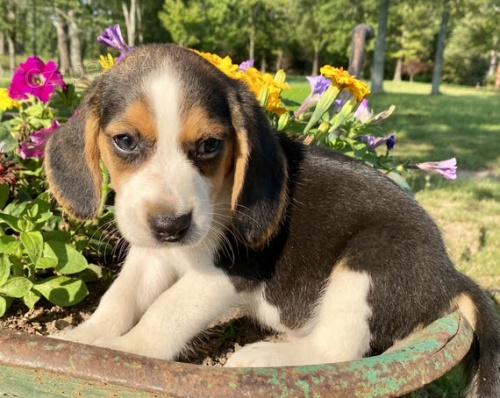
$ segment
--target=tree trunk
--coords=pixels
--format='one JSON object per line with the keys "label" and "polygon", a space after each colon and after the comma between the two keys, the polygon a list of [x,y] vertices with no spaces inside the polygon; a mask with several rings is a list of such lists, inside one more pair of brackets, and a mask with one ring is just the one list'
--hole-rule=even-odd
{"label": "tree trunk", "polygon": [[257,27],[257,17],[260,10],[260,4],[258,3],[253,6],[252,7],[250,11],[250,26],[249,49],[249,59],[255,59],[255,43]]}
{"label": "tree trunk", "polygon": [[143,35],[142,14],[142,11],[139,2],[139,0],[137,0],[136,8],[137,26],[138,34],[138,38],[139,44],[143,44],[144,40]]}
{"label": "tree trunk", "polygon": [[16,53],[15,48],[15,43],[13,38],[9,35],[7,35],[8,50],[9,56],[9,63],[10,71],[13,71],[15,67],[15,57]]}
{"label": "tree trunk", "polygon": [[80,33],[78,25],[76,18],[76,10],[72,9],[68,11],[68,30],[70,42],[70,59],[72,68],[75,69],[75,68],[80,69],[82,68],[82,54],[80,37]]}
{"label": "tree trunk", "polygon": [[390,0],[380,0],[377,22],[378,22],[378,27],[373,60],[371,82],[371,89],[372,93],[380,93],[384,92],[383,86],[385,63],[385,44],[387,33],[387,24]]}
{"label": "tree trunk", "polygon": [[260,70],[262,73],[266,73],[267,65],[266,57],[265,54],[263,54],[261,60],[261,65]]}
{"label": "tree trunk", "polygon": [[498,65],[496,71],[495,89],[498,91],[500,91],[500,65]]}
{"label": "tree trunk", "polygon": [[16,39],[16,25],[15,27],[17,2],[13,1],[11,7],[7,12],[7,17],[6,19],[10,26],[10,27],[7,33],[7,38],[9,58],[9,66],[11,71],[13,71],[15,67],[15,57],[16,51],[15,47]]}
{"label": "tree trunk", "polygon": [[281,69],[283,69],[283,65],[284,53],[283,49],[280,48],[279,50],[278,48],[276,60],[275,67],[277,71]]}
{"label": "tree trunk", "polygon": [[351,41],[351,46],[349,63],[348,72],[353,75],[359,78],[361,75],[362,66],[363,62],[365,46],[366,42],[374,37],[374,32],[372,27],[366,24],[358,24],[353,30]]}
{"label": "tree trunk", "polygon": [[494,75],[497,63],[497,53],[495,50],[491,50],[490,53],[490,61],[489,68],[487,74],[487,76]]}
{"label": "tree trunk", "polygon": [[128,8],[126,3],[122,1],[122,7],[126,26],[127,30],[127,44],[132,47],[135,45],[135,39],[136,17],[136,0],[131,0],[130,5],[130,11]]}
{"label": "tree trunk", "polygon": [[447,3],[445,3],[441,21],[440,29],[438,37],[433,73],[432,80],[432,87],[431,94],[436,95],[440,93],[440,86],[442,74],[444,53],[446,36],[447,32],[447,28],[449,17],[449,12],[447,8]]}
{"label": "tree trunk", "polygon": [[60,10],[56,8],[55,11],[56,22],[57,38],[57,44],[59,56],[59,70],[64,74],[69,72],[70,64],[70,60],[68,46],[68,42],[67,35],[65,29],[65,21],[62,15]]}
{"label": "tree trunk", "polygon": [[5,34],[4,32],[0,32],[0,55],[4,55],[5,53]]}
{"label": "tree trunk", "polygon": [[402,56],[399,56],[397,60],[396,66],[393,77],[393,81],[398,82],[402,81],[402,72],[403,60]]}
{"label": "tree trunk", "polygon": [[313,61],[311,75],[313,76],[317,76],[319,71],[319,46],[315,45],[314,46]]}

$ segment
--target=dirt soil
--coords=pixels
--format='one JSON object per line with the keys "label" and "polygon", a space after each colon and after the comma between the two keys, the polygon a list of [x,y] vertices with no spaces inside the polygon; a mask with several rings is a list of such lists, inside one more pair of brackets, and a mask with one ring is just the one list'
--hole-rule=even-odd
{"label": "dirt soil", "polygon": [[[72,307],[66,308],[55,306],[42,298],[32,311],[19,302],[15,302],[4,317],[0,319],[0,329],[4,328],[44,336],[56,334],[66,329],[74,327],[88,318],[95,310],[101,297],[109,286],[109,282],[88,283],[89,294],[82,302]],[[191,343],[189,348],[177,359],[178,361],[209,366],[222,366],[234,351],[239,349],[244,345],[259,341],[282,341],[286,337],[261,328],[249,319],[236,315],[230,319],[220,322],[195,338]]]}

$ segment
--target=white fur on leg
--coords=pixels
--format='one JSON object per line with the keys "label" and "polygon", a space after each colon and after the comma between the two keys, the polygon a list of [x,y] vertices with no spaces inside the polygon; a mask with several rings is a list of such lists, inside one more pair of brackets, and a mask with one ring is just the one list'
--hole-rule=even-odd
{"label": "white fur on leg", "polygon": [[116,280],[102,298],[98,307],[88,320],[72,330],[50,337],[87,344],[94,344],[98,339],[117,337],[129,331],[146,310],[149,305],[165,290],[175,282],[176,274],[174,267],[170,265],[163,251],[153,249],[132,247],[121,272]]}
{"label": "white fur on leg", "polygon": [[344,267],[338,268],[332,275],[328,286],[317,310],[316,323],[311,333],[307,336],[298,340],[284,343],[270,343],[262,342],[246,346],[232,355],[225,366],[230,367],[257,367],[305,365],[346,361],[360,358],[368,351],[371,336],[368,321],[371,314],[371,309],[367,302],[367,297],[370,287],[370,276],[366,273],[351,271]]}
{"label": "white fur on leg", "polygon": [[129,332],[121,337],[97,340],[96,345],[102,346],[118,350],[161,359],[171,360],[184,349],[185,345],[196,335],[207,328],[212,323],[231,311],[237,301],[237,294],[229,278],[220,269],[212,268],[201,272],[197,270],[188,272],[177,281],[171,288],[166,291],[150,306],[136,326]]}

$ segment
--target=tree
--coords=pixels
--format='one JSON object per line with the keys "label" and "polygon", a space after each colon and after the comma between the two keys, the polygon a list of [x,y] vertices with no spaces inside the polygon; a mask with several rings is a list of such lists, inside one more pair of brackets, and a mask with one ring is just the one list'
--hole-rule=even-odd
{"label": "tree", "polygon": [[371,89],[372,93],[380,93],[384,91],[383,86],[385,63],[385,45],[387,33],[387,25],[389,10],[390,0],[380,0],[378,16],[377,20],[378,26],[373,59],[371,83]]}
{"label": "tree", "polygon": [[434,62],[434,66],[432,78],[432,85],[431,94],[436,95],[440,93],[440,86],[442,74],[444,53],[446,36],[448,27],[448,22],[450,13],[447,7],[448,4],[446,0],[442,14],[440,28],[438,37],[436,50]]}

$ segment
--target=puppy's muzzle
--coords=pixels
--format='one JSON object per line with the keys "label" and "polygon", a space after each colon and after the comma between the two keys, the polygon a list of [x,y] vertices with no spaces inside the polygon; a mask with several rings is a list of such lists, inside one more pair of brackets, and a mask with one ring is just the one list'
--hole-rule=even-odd
{"label": "puppy's muzzle", "polygon": [[192,212],[189,212],[180,216],[176,216],[161,214],[149,216],[148,220],[149,226],[155,238],[160,242],[166,242],[173,243],[178,242],[185,237],[191,225],[192,216]]}

